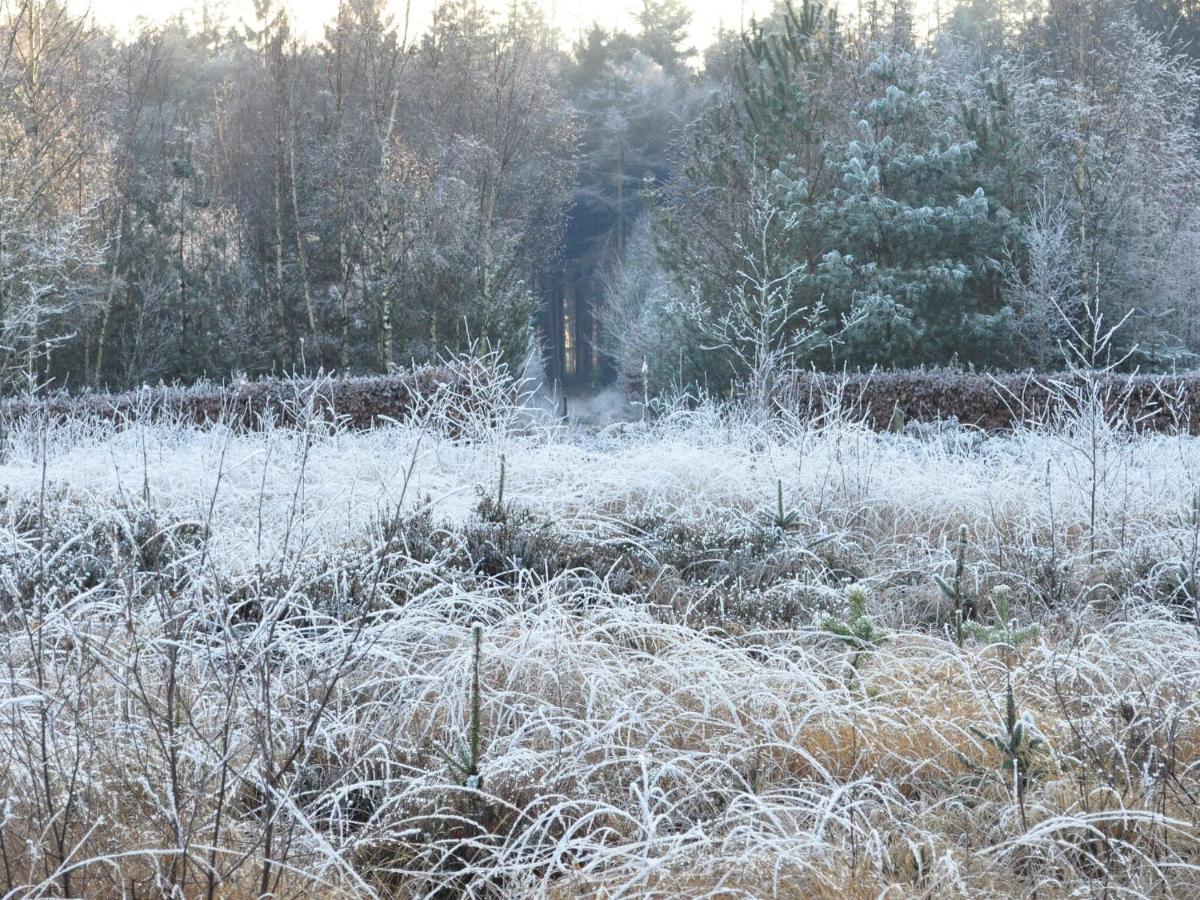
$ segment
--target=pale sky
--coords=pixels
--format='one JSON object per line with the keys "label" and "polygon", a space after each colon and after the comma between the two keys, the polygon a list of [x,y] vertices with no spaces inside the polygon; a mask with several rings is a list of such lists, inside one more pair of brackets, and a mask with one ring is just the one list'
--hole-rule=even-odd
{"label": "pale sky", "polygon": [[[537,0],[568,39],[572,39],[588,24],[595,20],[608,27],[629,24],[632,11],[640,5],[640,0]],[[182,9],[198,9],[202,0],[69,0],[69,5],[79,11],[92,11],[99,25],[115,27],[120,33],[129,30],[141,16],[158,22],[172,17]],[[761,16],[771,8],[771,0],[687,0],[694,11],[692,43],[700,48],[706,45],[721,25],[736,29],[756,14]],[[311,39],[319,39],[324,24],[333,18],[339,0],[287,0],[295,27]],[[241,18],[252,15],[253,0],[209,0],[210,10],[225,10],[228,17]],[[419,32],[428,21],[435,0],[412,0],[413,31]],[[398,20],[403,14],[405,0],[391,0],[391,7]],[[508,5],[507,0],[483,0],[483,4],[501,10]]]}

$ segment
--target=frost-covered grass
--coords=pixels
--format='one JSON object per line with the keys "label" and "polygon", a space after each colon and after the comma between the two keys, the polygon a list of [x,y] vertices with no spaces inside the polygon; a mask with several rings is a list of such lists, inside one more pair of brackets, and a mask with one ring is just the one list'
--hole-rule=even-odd
{"label": "frost-covered grass", "polygon": [[[0,633],[6,665],[0,703],[0,874],[9,896],[681,896],[1196,896],[1200,891],[1200,637],[1193,615],[1200,558],[1200,439],[1129,435],[1079,417],[1073,428],[985,437],[965,432],[887,435],[833,419],[817,426],[706,408],[588,434],[491,414],[454,439],[432,419],[360,433],[319,428],[254,430],[78,422],[9,431],[0,458]],[[951,601],[933,576],[951,583],[964,524],[962,605],[987,623],[996,586],[1009,585],[1016,624],[1040,623],[1040,633],[1013,646],[956,640]],[[863,586],[881,642],[857,644],[822,627],[846,615],[846,584]],[[780,484],[789,528],[773,525]],[[476,673],[472,624],[484,626]],[[1019,735],[1004,707],[1010,684]],[[466,769],[477,736],[478,774]]]}

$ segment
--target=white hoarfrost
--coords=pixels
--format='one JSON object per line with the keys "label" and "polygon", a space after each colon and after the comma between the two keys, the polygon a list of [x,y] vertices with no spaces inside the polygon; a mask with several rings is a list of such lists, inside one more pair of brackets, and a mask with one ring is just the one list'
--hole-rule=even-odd
{"label": "white hoarfrost", "polygon": [[[131,890],[181,896],[898,896],[1073,896],[1092,890],[1193,897],[1200,888],[1200,635],[1187,617],[1200,541],[1200,441],[1184,436],[1030,430],[998,437],[877,435],[851,422],[770,422],[708,407],[593,432],[527,424],[456,440],[433,428],[206,430],[168,424],[14,426],[4,437],[0,534],[5,669],[0,701],[0,775],[8,799],[0,826],[0,868],[11,896],[116,896]],[[1010,584],[1015,615],[1043,622],[1042,634],[1018,648],[955,642],[933,575],[951,580],[960,526],[967,525],[965,586],[985,619],[990,587]],[[769,621],[754,606],[812,596],[836,610],[847,580],[864,584],[888,641],[856,651],[822,631],[817,614]],[[559,568],[525,566],[541,539],[577,548]],[[485,574],[463,558],[498,546],[517,547],[507,565]],[[690,563],[671,556],[681,528],[705,546]],[[1004,713],[1011,684],[1018,722],[1037,721],[1015,744]],[[502,515],[483,523],[479,497],[498,497],[503,466]],[[784,535],[771,522],[779,490],[792,518]],[[473,622],[485,626],[478,657],[471,642]]]}

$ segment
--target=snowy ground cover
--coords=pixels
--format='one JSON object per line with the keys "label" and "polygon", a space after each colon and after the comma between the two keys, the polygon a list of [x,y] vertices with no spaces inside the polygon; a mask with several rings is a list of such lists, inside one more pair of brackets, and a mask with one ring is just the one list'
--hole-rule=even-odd
{"label": "snowy ground cover", "polygon": [[1059,427],[988,436],[961,430],[883,435],[836,418],[810,424],[703,406],[602,429],[571,429],[500,409],[450,431],[435,418],[363,432],[328,427],[243,429],[80,421],[9,429],[0,456],[0,633],[6,662],[0,699],[0,872],[8,896],[723,896],[1195,896],[1200,890],[1200,635],[1194,618],[1200,556],[1200,439],[1119,431],[1083,414]]}

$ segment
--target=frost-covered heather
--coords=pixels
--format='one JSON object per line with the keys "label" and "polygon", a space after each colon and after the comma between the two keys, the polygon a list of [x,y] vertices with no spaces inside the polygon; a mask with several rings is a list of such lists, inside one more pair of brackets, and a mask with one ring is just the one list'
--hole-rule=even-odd
{"label": "frost-covered heather", "polygon": [[[1200,440],[1087,428],[988,437],[960,431],[888,436],[833,419],[819,427],[705,409],[593,432],[513,420],[454,440],[429,423],[359,432],[84,423],[9,431],[0,458],[0,593],[5,671],[0,703],[0,873],[9,896],[671,896],[1196,896],[1200,888],[1200,635],[1193,618],[1200,556]],[[1040,623],[1040,634],[1015,646],[954,638],[952,603],[933,576],[951,583],[964,524],[962,598],[986,624],[997,585],[1010,585],[1016,624]],[[882,644],[855,644],[832,636],[850,581],[865,586]],[[483,629],[475,699],[472,624]],[[773,525],[781,485],[788,529]],[[1019,736],[1005,718],[1010,684]]]}

